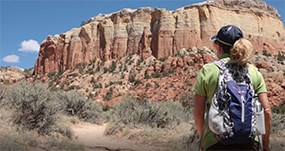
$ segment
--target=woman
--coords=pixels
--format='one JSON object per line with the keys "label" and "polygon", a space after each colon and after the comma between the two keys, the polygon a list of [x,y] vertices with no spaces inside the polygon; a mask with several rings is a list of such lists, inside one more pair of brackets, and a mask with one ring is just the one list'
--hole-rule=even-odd
{"label": "woman", "polygon": [[[243,34],[241,30],[237,27],[233,25],[228,25],[221,28],[217,34],[211,38],[214,48],[216,49],[218,58],[222,59],[226,62],[230,61],[236,66],[240,66],[244,68],[248,68],[249,75],[252,81],[255,92],[258,96],[260,102],[264,109],[265,121],[265,126],[266,132],[262,138],[262,142],[263,150],[269,150],[269,138],[271,127],[272,122],[272,118],[271,109],[268,101],[267,94],[266,86],[263,78],[261,74],[254,66],[249,64],[249,60],[251,59],[253,52],[253,47],[251,43],[247,40],[243,38]],[[206,118],[208,113],[210,104],[216,90],[217,84],[218,79],[220,71],[218,67],[214,63],[204,64],[198,75],[196,83],[193,89],[195,96],[194,117],[195,121],[195,125],[197,129],[201,142],[201,148],[204,150],[258,150],[259,145],[256,145],[256,143],[236,144],[225,145],[220,143],[215,135],[209,128],[208,123],[204,116],[206,112]]]}

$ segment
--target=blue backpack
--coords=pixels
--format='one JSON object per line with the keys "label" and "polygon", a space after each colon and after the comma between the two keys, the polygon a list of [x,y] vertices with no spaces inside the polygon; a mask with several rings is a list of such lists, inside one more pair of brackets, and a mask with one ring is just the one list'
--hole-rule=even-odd
{"label": "blue backpack", "polygon": [[219,67],[220,71],[217,89],[212,100],[209,111],[208,116],[208,122],[210,130],[216,135],[220,143],[227,144],[232,144],[247,143],[255,138],[256,135],[260,135],[260,131],[256,125],[257,113],[256,109],[258,100],[255,98],[255,94],[252,82],[248,73],[248,68],[242,68],[228,62],[228,63],[223,60],[220,60],[213,63]]}

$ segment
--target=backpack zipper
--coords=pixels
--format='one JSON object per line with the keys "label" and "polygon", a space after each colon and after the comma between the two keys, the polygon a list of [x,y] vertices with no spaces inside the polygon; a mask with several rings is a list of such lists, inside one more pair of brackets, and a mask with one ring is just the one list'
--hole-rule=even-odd
{"label": "backpack zipper", "polygon": [[241,103],[242,107],[241,116],[241,122],[244,122],[245,116],[245,100],[243,95],[241,95]]}

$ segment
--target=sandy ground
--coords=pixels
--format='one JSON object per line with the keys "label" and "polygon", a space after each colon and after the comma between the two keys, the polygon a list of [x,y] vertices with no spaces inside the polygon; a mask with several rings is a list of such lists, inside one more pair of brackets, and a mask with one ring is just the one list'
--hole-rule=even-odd
{"label": "sandy ground", "polygon": [[121,151],[153,151],[162,150],[157,148],[149,146],[135,144],[129,140],[115,139],[109,136],[104,135],[104,132],[106,128],[107,124],[100,125],[87,123],[80,123],[82,124],[77,124],[72,126],[75,136],[77,139],[79,143],[83,144],[87,148],[84,150],[91,151],[104,151],[108,150]]}

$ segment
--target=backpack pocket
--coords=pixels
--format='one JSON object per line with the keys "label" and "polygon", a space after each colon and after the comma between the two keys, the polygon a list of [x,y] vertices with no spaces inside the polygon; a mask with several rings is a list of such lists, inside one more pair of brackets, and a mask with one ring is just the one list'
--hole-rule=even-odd
{"label": "backpack pocket", "polygon": [[212,132],[217,135],[220,135],[226,132],[226,130],[223,125],[224,125],[224,119],[223,121],[224,115],[225,112],[219,110],[218,105],[217,107],[217,102],[215,101],[216,96],[216,94],[213,98],[208,114],[208,119],[209,127]]}
{"label": "backpack pocket", "polygon": [[264,110],[262,106],[258,100],[256,102],[256,133],[257,135],[261,135],[265,134],[265,129],[264,114]]}

